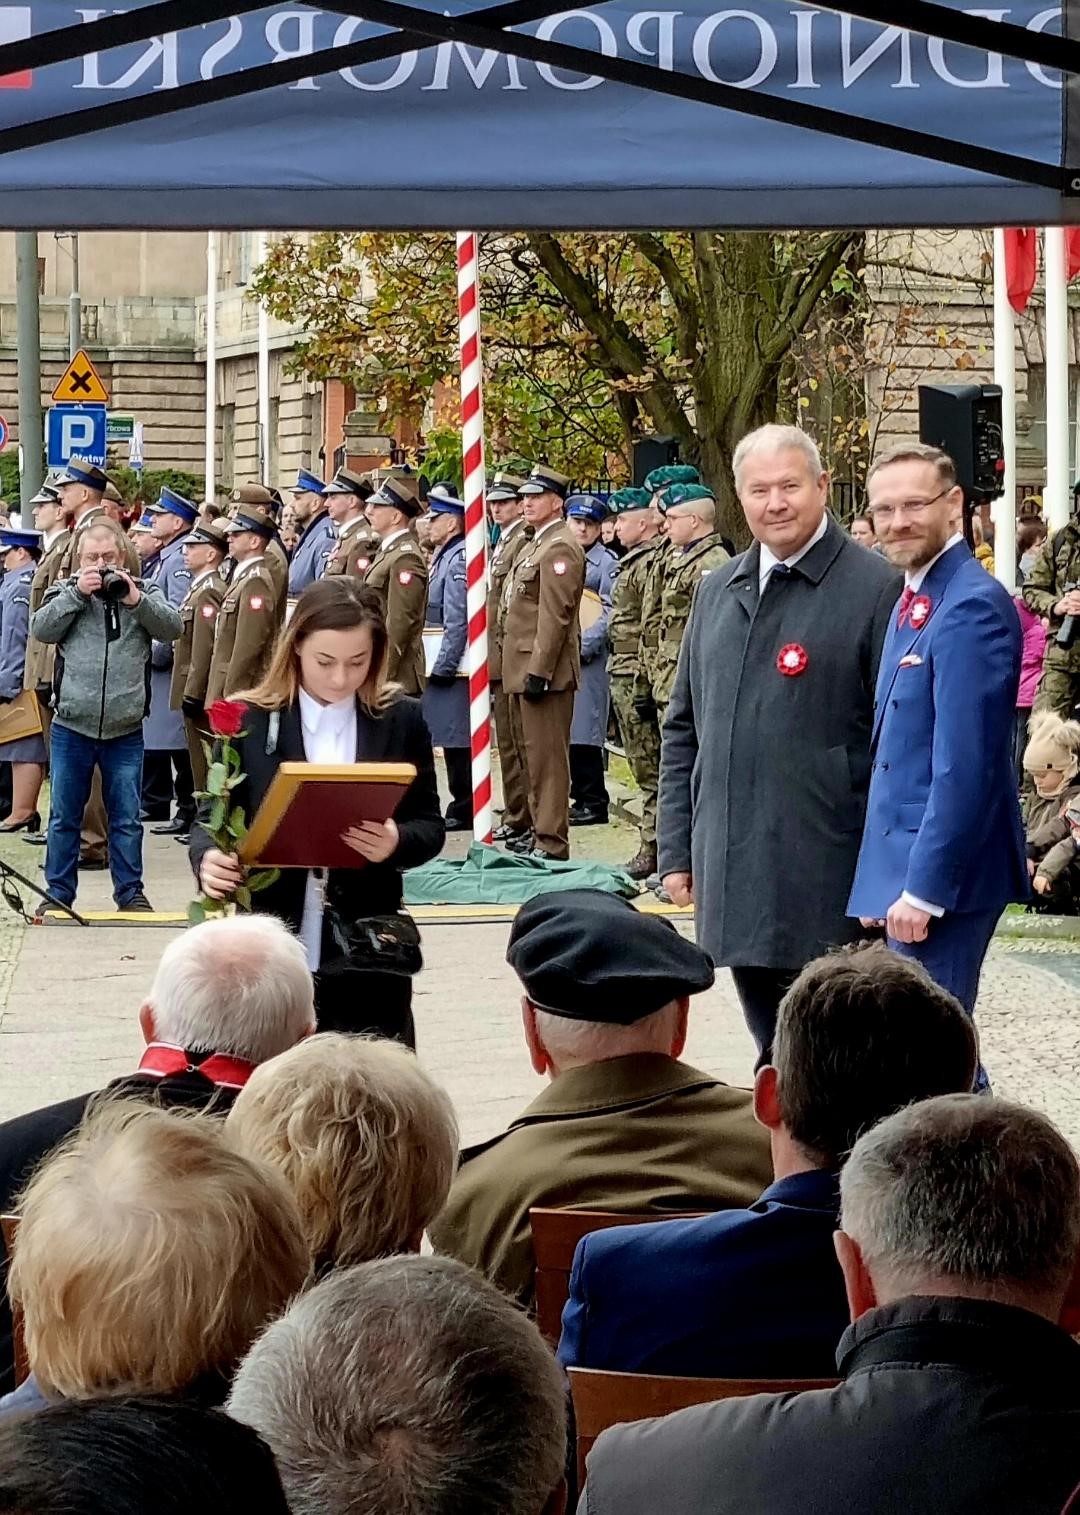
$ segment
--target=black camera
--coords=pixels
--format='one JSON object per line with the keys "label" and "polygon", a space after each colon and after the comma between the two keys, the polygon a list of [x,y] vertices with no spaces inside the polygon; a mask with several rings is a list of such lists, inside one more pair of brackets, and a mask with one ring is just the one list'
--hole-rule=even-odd
{"label": "black camera", "polygon": [[128,581],[115,567],[107,566],[101,569],[101,586],[94,592],[107,601],[120,601],[129,593]]}
{"label": "black camera", "polygon": [[[1077,617],[1073,615],[1066,615],[1063,619],[1054,640],[1058,646],[1067,649],[1073,645],[1077,632]],[[1080,589],[1080,581],[1070,581],[1064,586],[1062,598],[1075,591]]]}

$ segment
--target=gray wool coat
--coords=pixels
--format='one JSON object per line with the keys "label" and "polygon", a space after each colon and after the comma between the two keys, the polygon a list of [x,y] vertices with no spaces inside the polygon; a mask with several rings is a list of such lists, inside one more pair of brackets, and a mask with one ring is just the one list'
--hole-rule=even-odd
{"label": "gray wool coat", "polygon": [[[884,637],[903,582],[887,561],[855,544],[832,519],[824,536],[781,580],[772,575],[759,597],[759,545],[702,579],[695,597],[663,733],[658,822],[659,871],[692,873],[697,939],[720,965],[797,969],[830,947],[856,939],[861,928],[845,914],[861,838],[871,766],[870,750],[875,684]],[[779,671],[778,659],[785,648],[797,649],[791,656],[806,667],[790,676]]]}

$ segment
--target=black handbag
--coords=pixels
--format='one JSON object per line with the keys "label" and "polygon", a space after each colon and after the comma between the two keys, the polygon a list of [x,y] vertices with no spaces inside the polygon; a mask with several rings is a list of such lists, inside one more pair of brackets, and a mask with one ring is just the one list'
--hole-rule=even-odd
{"label": "black handbag", "polygon": [[332,904],[326,903],[324,922],[336,951],[324,954],[318,971],[323,980],[353,972],[377,973],[411,977],[419,973],[423,965],[419,930],[411,916],[403,913],[369,916],[347,921]]}

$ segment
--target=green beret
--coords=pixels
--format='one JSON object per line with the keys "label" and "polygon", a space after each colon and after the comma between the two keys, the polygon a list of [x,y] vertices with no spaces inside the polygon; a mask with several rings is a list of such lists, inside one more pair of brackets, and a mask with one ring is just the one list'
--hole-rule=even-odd
{"label": "green beret", "polygon": [[715,496],[712,490],[700,483],[675,483],[662,494],[658,502],[659,509],[664,513],[674,506],[705,500],[715,503]]}
{"label": "green beret", "polygon": [[608,508],[614,514],[628,513],[632,511],[650,508],[652,495],[646,488],[625,487],[611,493],[608,498]]}
{"label": "green beret", "polygon": [[700,482],[700,472],[691,465],[678,464],[661,466],[651,471],[644,481],[644,487],[654,494],[659,490],[674,484],[691,484]]}

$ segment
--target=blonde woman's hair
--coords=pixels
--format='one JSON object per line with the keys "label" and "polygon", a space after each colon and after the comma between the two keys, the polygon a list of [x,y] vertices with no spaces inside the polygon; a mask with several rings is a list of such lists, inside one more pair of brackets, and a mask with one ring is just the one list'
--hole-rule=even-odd
{"label": "blonde woman's hair", "polygon": [[255,1070],[227,1117],[226,1127],[240,1149],[277,1167],[295,1196],[315,1268],[340,1267],[409,1249],[444,1206],[456,1165],[459,1132],[449,1096],[422,1070],[413,1053],[399,1043],[353,1035],[319,1033]]}
{"label": "blonde woman's hair", "polygon": [[22,1309],[28,1358],[43,1392],[68,1398],[176,1391],[210,1373],[230,1374],[263,1327],[278,1315],[305,1281],[309,1265],[295,1202],[279,1175],[235,1150],[218,1119],[115,1100],[100,1107],[37,1171],[22,1196],[9,1287],[12,1301]]}
{"label": "blonde woman's hair", "polygon": [[298,652],[301,644],[313,633],[326,630],[347,631],[367,626],[372,636],[372,658],[367,680],[359,692],[361,703],[370,713],[377,714],[391,704],[400,687],[387,680],[389,641],[383,604],[379,594],[349,575],[335,575],[315,581],[300,595],[288,624],[278,639],[269,668],[259,686],[232,697],[264,708],[277,709],[293,704],[298,696],[300,681]]}

